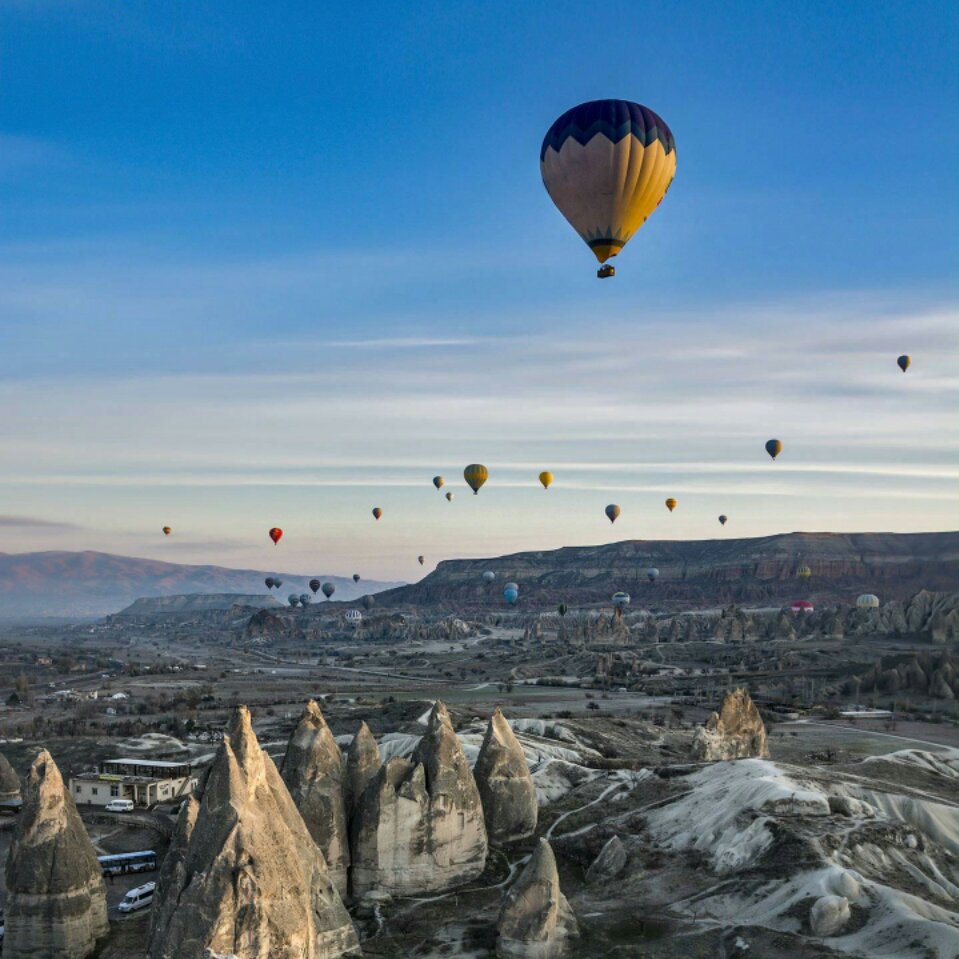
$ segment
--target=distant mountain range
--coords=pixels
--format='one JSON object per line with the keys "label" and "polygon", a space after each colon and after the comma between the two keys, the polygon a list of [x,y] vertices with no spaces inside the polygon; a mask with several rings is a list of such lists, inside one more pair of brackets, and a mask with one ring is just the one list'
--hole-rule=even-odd
{"label": "distant mountain range", "polygon": [[[376,606],[427,605],[455,611],[473,606],[503,608],[502,590],[507,581],[515,581],[521,590],[517,608],[543,607],[564,602],[571,605],[608,602],[613,591],[629,591],[633,605],[668,610],[741,603],[756,605],[782,605],[800,597],[821,603],[854,602],[859,593],[876,593],[882,601],[904,600],[920,590],[949,591],[959,590],[959,532],[904,534],[880,533],[792,533],[756,538],[685,541],[626,541],[598,546],[567,547],[550,551],[519,553],[493,559],[444,561],[422,581],[379,594]],[[488,587],[481,575],[488,569],[497,575]],[[649,568],[659,569],[659,576],[653,584],[646,575]],[[796,577],[800,566],[809,566],[810,578]]]}
{"label": "distant mountain range", "polygon": [[193,593],[212,594],[266,594],[265,577],[278,575],[283,584],[277,595],[284,601],[287,594],[309,592],[308,581],[313,575],[336,586],[335,598],[349,600],[397,586],[396,582],[365,580],[356,583],[349,577],[317,573],[308,575],[269,571],[178,564],[89,551],[81,552],[53,551],[17,554],[0,554],[0,620],[62,619],[96,617],[118,611],[141,597],[164,596]]}

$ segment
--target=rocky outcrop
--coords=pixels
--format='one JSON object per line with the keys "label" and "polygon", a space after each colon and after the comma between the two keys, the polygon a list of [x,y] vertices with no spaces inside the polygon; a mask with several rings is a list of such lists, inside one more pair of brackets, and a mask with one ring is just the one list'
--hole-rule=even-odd
{"label": "rocky outcrop", "polygon": [[897,662],[895,657],[881,659],[866,673],[850,678],[844,685],[844,691],[857,697],[862,693],[877,691],[886,693],[907,692],[936,699],[953,700],[959,697],[959,668],[949,652],[934,653],[930,652],[905,661]]}
{"label": "rocky outcrop", "polygon": [[18,805],[22,799],[20,779],[4,755],[0,752],[0,805]]}
{"label": "rocky outcrop", "polygon": [[508,843],[526,838],[535,832],[538,816],[538,808],[535,790],[524,752],[509,724],[497,707],[490,719],[484,740],[474,767],[474,775],[481,799],[489,841],[493,843]]}
{"label": "rocky outcrop", "polygon": [[348,882],[349,846],[344,798],[345,772],[342,754],[316,702],[310,699],[305,708],[300,720],[289,741],[281,769],[282,778],[313,839],[324,855],[330,876],[341,896],[346,896]]}
{"label": "rocky outcrop", "polygon": [[93,953],[99,940],[108,933],[106,892],[100,866],[94,849],[72,799],[65,787],[60,773],[49,752],[41,751],[31,766],[25,783],[24,800],[6,865],[6,883],[4,959],[81,959]]}
{"label": "rocky outcrop", "polygon": [[348,817],[352,818],[364,790],[380,769],[382,762],[378,745],[365,721],[361,723],[348,749],[346,764],[346,775],[344,799]]}
{"label": "rocky outcrop", "polygon": [[848,899],[842,896],[834,895],[819,897],[810,909],[810,928],[813,936],[820,938],[827,938],[835,935],[840,932],[850,919],[851,913]]}
{"label": "rocky outcrop", "polygon": [[373,888],[401,896],[447,889],[473,879],[483,871],[487,854],[487,837],[480,795],[445,706],[439,701],[433,707],[426,732],[410,759],[394,758],[381,767],[360,798],[352,828],[352,882],[354,894],[360,897]]}
{"label": "rocky outcrop", "polygon": [[501,959],[555,959],[567,955],[578,933],[575,917],[565,897],[560,890],[558,873],[554,853],[546,839],[540,839],[529,862],[507,893],[499,914],[497,927],[496,954]]}
{"label": "rocky outcrop", "polygon": [[699,728],[694,735],[692,753],[695,759],[707,761],[728,760],[757,757],[765,759],[769,756],[765,726],[759,713],[746,690],[741,688],[732,691],[724,698],[720,712],[711,714],[704,727]]}
{"label": "rocky outcrop", "polygon": [[355,930],[329,875],[323,855],[314,842],[270,757],[260,749],[245,706],[236,710],[197,799],[189,801],[181,811],[171,847],[160,878],[150,931],[149,959],[210,959],[211,955],[243,959],[327,959],[360,954]]}
{"label": "rocky outcrop", "polygon": [[627,855],[626,850],[618,836],[613,835],[606,843],[586,872],[586,878],[589,883],[596,884],[608,882],[620,876],[627,865]]}

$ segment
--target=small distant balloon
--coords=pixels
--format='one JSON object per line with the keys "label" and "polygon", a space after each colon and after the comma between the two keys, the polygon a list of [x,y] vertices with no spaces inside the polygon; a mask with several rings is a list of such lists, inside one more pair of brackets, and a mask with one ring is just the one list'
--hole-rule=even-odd
{"label": "small distant balloon", "polygon": [[659,569],[652,567],[646,570],[646,575],[648,579],[651,583],[655,582],[658,578],[660,574]]}
{"label": "small distant balloon", "polygon": [[878,596],[871,594],[862,594],[857,599],[856,604],[858,608],[878,608],[880,604]]}
{"label": "small distant balloon", "polygon": [[314,595],[319,591],[321,585],[321,581],[315,578],[310,580],[308,584]]}
{"label": "small distant balloon", "polygon": [[375,600],[372,595],[366,594],[360,601],[366,610],[370,610],[375,604]]}
{"label": "small distant balloon", "polygon": [[514,584],[507,584],[503,592],[503,597],[507,604],[512,605],[516,603],[518,599],[519,591],[518,587]]}
{"label": "small distant balloon", "polygon": [[448,502],[452,502],[453,501],[455,497],[453,492],[452,491],[448,491],[445,495],[446,498]]}
{"label": "small distant balloon", "polygon": [[321,589],[325,597],[328,599],[334,594],[336,589],[334,584],[330,582],[326,582],[322,584]]}
{"label": "small distant balloon", "polygon": [[797,569],[796,574],[797,578],[803,579],[807,579],[811,577],[812,573],[811,568],[807,565],[800,565]]}
{"label": "small distant balloon", "polygon": [[266,585],[268,589],[272,589],[276,585],[275,581],[273,577],[266,577],[265,581],[265,585]]}
{"label": "small distant balloon", "polygon": [[605,509],[605,515],[607,516],[611,523],[615,523],[616,519],[620,516],[621,512],[620,506],[616,504],[609,504]]}
{"label": "small distant balloon", "polygon": [[478,494],[480,488],[485,484],[488,479],[488,470],[483,464],[470,464],[464,470],[464,478],[467,484],[473,491],[474,495]]}
{"label": "small distant balloon", "polygon": [[553,481],[553,474],[549,471],[544,471],[540,473],[538,478],[544,489],[548,489]]}
{"label": "small distant balloon", "polygon": [[677,499],[670,497],[665,500],[665,504],[668,510],[671,512],[676,508],[677,504]]}
{"label": "small distant balloon", "polygon": [[352,577],[354,583],[358,583],[361,579],[360,574],[356,573],[354,573]]}
{"label": "small distant balloon", "polygon": [[300,601],[301,605],[305,607],[310,604],[312,598],[310,594],[305,593],[300,595]]}
{"label": "small distant balloon", "polygon": [[283,584],[282,580],[278,579],[279,578],[274,578],[274,580],[273,584],[275,588],[279,589]]}
{"label": "small distant balloon", "polygon": [[298,594],[291,593],[288,597],[288,602],[291,607],[295,607],[299,604],[300,598]]}
{"label": "small distant balloon", "polygon": [[897,357],[897,364],[903,373],[905,373],[912,363],[911,356],[905,354]]}
{"label": "small distant balloon", "polygon": [[435,488],[438,490],[444,485],[445,481],[443,476],[439,475],[434,476],[432,482]]}
{"label": "small distant balloon", "polygon": [[425,562],[425,558],[423,555],[419,555],[417,558],[418,563],[422,566]]}
{"label": "small distant balloon", "polygon": [[723,527],[728,522],[728,518],[725,514],[718,516],[718,521]]}
{"label": "small distant balloon", "polygon": [[172,528],[169,526],[165,526],[161,528],[164,535],[168,536],[172,533]]}
{"label": "small distant balloon", "polygon": [[269,537],[273,542],[275,546],[283,536],[283,530],[278,527],[274,527],[269,530]]}
{"label": "small distant balloon", "polygon": [[487,570],[482,575],[483,580],[486,584],[490,584],[494,581],[496,576],[495,572]]}
{"label": "small distant balloon", "polygon": [[561,617],[565,617],[568,611],[568,607],[566,603],[560,603],[557,608],[558,613]]}
{"label": "small distant balloon", "polygon": [[379,507],[374,507],[372,510],[372,514],[375,519],[379,520],[383,514],[383,510]]}
{"label": "small distant balloon", "polygon": [[765,450],[774,461],[783,449],[783,445],[781,441],[777,439],[769,439],[765,445]]}
{"label": "small distant balloon", "polygon": [[626,592],[618,591],[611,598],[613,605],[618,609],[622,609],[629,605],[631,601],[630,595]]}

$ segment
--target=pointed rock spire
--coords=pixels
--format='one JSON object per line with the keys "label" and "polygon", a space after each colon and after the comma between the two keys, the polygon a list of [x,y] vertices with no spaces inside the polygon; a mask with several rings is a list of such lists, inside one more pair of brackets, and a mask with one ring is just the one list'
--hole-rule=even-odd
{"label": "pointed rock spire", "polygon": [[60,773],[49,752],[42,750],[32,764],[25,783],[24,800],[6,865],[6,886],[4,959],[83,959],[94,952],[97,942],[108,933],[106,891],[96,854],[72,798],[66,790]]}
{"label": "pointed rock spire", "polygon": [[345,804],[348,817],[352,817],[365,789],[381,767],[382,762],[378,745],[365,721],[361,723],[347,751],[345,792]]}
{"label": "pointed rock spire", "polygon": [[345,772],[342,754],[316,702],[311,699],[305,706],[300,720],[289,741],[281,769],[282,777],[312,837],[324,855],[331,879],[342,897],[347,893],[349,852],[344,795]]}
{"label": "pointed rock spire", "polygon": [[239,707],[234,713],[197,801],[188,803],[180,815],[168,859],[161,874],[150,932],[149,959],[208,959],[210,953],[244,959],[329,959],[360,954],[355,930],[328,873],[323,855],[310,835],[271,758],[259,748],[247,708]]}
{"label": "pointed rock spire", "polygon": [[765,727],[761,717],[745,688],[731,690],[724,698],[720,712],[711,714],[705,725],[696,731],[692,745],[693,758],[707,761],[726,760],[755,757],[768,758],[769,754]]}
{"label": "pointed rock spire", "polygon": [[507,893],[500,911],[497,927],[496,955],[502,959],[557,959],[567,954],[578,933],[575,917],[565,897],[560,890],[558,872],[553,852],[547,840],[541,838],[527,865]]}
{"label": "pointed rock spire", "polygon": [[497,707],[491,718],[474,769],[474,775],[482,802],[489,841],[496,843],[506,843],[526,838],[536,831],[538,808],[535,790],[523,750],[508,722]]}

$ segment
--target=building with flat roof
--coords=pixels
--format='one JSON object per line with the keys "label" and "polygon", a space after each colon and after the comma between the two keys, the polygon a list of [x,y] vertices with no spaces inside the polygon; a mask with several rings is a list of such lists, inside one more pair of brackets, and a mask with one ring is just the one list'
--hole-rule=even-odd
{"label": "building with flat roof", "polygon": [[153,760],[142,758],[119,758],[101,761],[97,772],[82,773],[70,779],[70,791],[77,804],[104,805],[115,799],[131,799],[137,807],[148,808],[158,803],[167,802],[189,795],[197,785],[197,779],[193,774],[192,765],[188,762]]}

